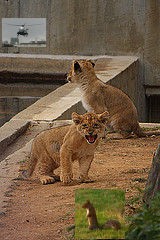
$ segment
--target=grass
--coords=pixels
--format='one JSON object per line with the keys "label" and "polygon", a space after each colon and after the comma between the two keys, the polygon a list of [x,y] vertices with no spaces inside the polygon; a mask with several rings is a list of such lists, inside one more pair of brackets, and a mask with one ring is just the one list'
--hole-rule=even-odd
{"label": "grass", "polygon": [[[75,191],[75,239],[124,239],[125,237],[125,219],[124,215],[125,211],[125,191],[120,189],[81,189]],[[121,229],[117,231],[117,230],[110,229],[110,230],[106,229],[100,230],[89,230],[88,228],[89,224],[87,219],[86,221],[86,209],[82,209],[82,205],[84,204],[87,199],[91,202],[95,209],[99,225],[100,226],[105,223],[108,219],[117,219],[121,224]]]}

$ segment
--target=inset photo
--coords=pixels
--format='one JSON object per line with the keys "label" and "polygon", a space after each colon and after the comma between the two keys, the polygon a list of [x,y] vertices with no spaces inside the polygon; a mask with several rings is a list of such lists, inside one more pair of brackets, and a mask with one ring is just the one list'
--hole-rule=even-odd
{"label": "inset photo", "polygon": [[75,192],[75,239],[125,239],[125,190],[121,189],[76,189]]}
{"label": "inset photo", "polygon": [[46,18],[2,18],[2,47],[46,47]]}

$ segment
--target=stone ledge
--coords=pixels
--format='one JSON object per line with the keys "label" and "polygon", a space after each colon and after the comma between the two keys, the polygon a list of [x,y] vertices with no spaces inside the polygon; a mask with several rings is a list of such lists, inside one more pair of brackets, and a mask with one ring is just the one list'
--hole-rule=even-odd
{"label": "stone ledge", "polygon": [[[103,71],[99,74],[102,76],[105,70],[109,71],[109,76],[113,76],[112,72],[114,68],[114,72],[118,73],[119,71],[123,70],[130,64],[134,61],[135,61],[139,58],[132,56],[111,56],[105,55],[95,56],[91,56],[69,55],[43,55],[37,54],[39,55],[31,54],[8,54],[0,53],[0,58],[1,62],[0,67],[0,71],[8,71],[21,72],[48,73],[67,73],[70,68],[73,60],[76,59],[92,59],[96,61],[97,61],[96,66],[98,62],[100,59],[101,71]],[[104,59],[106,63],[102,64]],[[119,65],[121,68],[120,70],[118,67]],[[107,64],[108,66],[106,69]],[[107,76],[106,72],[105,75]]]}
{"label": "stone ledge", "polygon": [[0,129],[0,154],[5,150],[8,145],[9,145],[17,138],[26,131],[26,130],[30,125],[30,121],[26,120],[13,120],[4,124]]}

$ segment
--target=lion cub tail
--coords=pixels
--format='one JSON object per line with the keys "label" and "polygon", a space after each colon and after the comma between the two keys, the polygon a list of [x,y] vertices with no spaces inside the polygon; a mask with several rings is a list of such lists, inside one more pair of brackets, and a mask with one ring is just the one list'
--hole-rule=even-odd
{"label": "lion cub tail", "polygon": [[134,134],[135,134],[139,137],[146,137],[146,134],[145,133],[140,126],[138,122],[137,123],[134,128],[133,130]]}
{"label": "lion cub tail", "polygon": [[35,158],[31,153],[30,162],[28,166],[28,169],[23,171],[22,173],[24,177],[28,178],[29,177],[32,175],[37,163],[37,158]]}

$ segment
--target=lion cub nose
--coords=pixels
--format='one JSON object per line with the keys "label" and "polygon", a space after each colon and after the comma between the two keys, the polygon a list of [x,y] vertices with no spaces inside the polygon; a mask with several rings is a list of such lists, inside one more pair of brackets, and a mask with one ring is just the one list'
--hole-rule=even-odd
{"label": "lion cub nose", "polygon": [[91,135],[93,134],[93,131],[89,131],[88,134]]}

